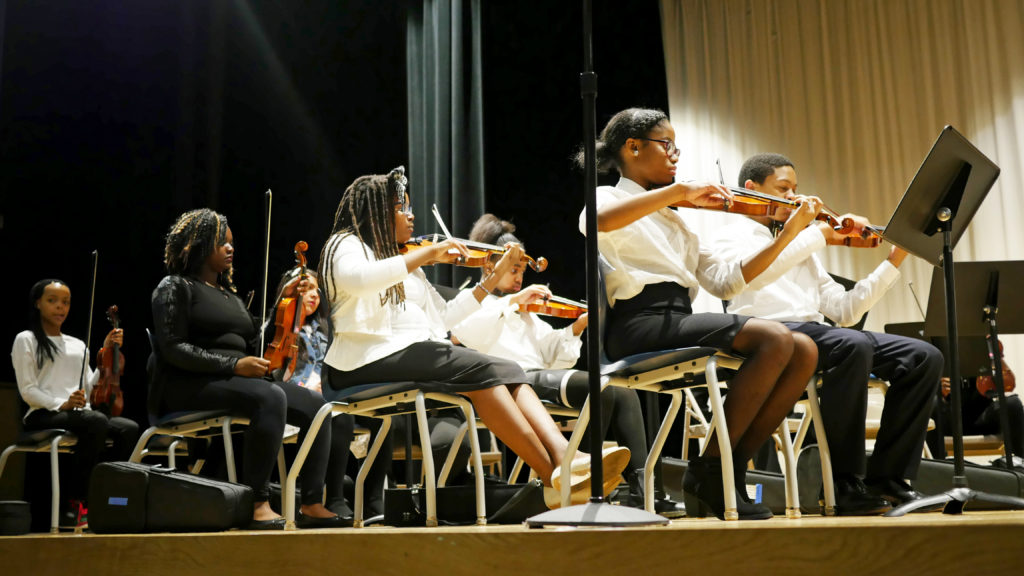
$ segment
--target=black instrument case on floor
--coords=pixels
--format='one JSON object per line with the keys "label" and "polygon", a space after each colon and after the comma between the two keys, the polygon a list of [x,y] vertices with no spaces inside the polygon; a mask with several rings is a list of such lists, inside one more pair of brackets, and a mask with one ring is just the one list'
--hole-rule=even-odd
{"label": "black instrument case on floor", "polygon": [[90,480],[88,521],[90,529],[97,533],[174,532],[197,532],[220,531],[249,524],[253,514],[253,493],[247,486],[205,478],[159,466],[127,462],[101,463],[95,467]]}

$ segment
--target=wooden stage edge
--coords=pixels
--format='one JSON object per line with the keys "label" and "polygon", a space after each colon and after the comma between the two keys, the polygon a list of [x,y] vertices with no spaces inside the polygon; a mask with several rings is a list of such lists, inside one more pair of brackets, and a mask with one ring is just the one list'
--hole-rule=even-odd
{"label": "wooden stage edge", "polygon": [[370,574],[374,575],[463,574],[635,574],[808,574],[1020,574],[1024,569],[1024,512],[978,512],[954,516],[932,513],[896,518],[826,518],[808,515],[800,519],[726,523],[713,519],[680,519],[665,527],[635,528],[551,528],[531,529],[521,526],[414,528],[369,527],[364,529],[308,530],[278,533],[236,531],[208,534],[82,535],[71,534],[0,537],[0,565],[4,574],[134,574],[183,576],[193,574]]}

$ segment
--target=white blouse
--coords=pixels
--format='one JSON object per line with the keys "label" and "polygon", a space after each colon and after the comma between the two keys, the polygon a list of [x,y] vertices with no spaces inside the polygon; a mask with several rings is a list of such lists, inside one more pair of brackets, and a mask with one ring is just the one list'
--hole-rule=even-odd
{"label": "white blouse", "polygon": [[[77,338],[63,334],[59,336],[48,336],[57,347],[53,360],[44,360],[43,366],[39,369],[36,359],[37,341],[35,335],[27,329],[16,336],[11,353],[17,383],[20,394],[29,407],[26,417],[36,410],[44,410],[57,411],[78,388],[83,368],[83,358],[89,356],[84,342]],[[84,377],[84,388],[88,405],[89,392],[99,379],[99,373],[86,363]]]}
{"label": "white blouse", "polygon": [[[716,297],[730,299],[745,287],[740,261],[725,260],[704,247],[675,210],[666,207],[637,220],[619,229],[598,234],[599,251],[614,269],[604,277],[610,304],[637,296],[647,284],[674,282],[689,289],[691,301],[696,298],[700,286]],[[626,178],[621,178],[615,187],[603,186],[597,189],[597,208],[609,202],[645,192],[640,185]],[[580,232],[586,233],[586,210],[579,217]]]}
{"label": "white blouse", "polygon": [[[471,291],[466,291],[448,303],[429,284],[421,268],[409,273],[402,255],[377,261],[370,247],[365,245],[354,235],[329,238],[328,243],[336,243],[330,270],[331,281],[325,286],[330,305],[334,337],[325,359],[326,363],[338,370],[347,371],[356,369],[404,349],[413,343],[430,340],[445,341],[448,329],[480,307]],[[381,299],[388,287],[404,281],[406,297],[404,304],[381,303]]]}
{"label": "white blouse", "polygon": [[[825,247],[825,240],[818,226],[812,225],[801,231],[766,270],[750,283],[744,292],[732,298],[728,312],[779,321],[808,322],[822,322],[826,316],[840,326],[854,325],[880,299],[899,277],[899,271],[886,259],[868,276],[857,283],[849,292],[828,274],[815,253]],[[712,245],[724,258],[747,259],[772,241],[772,234],[767,227],[749,219],[737,219],[737,223],[730,233],[721,235]]]}
{"label": "white blouse", "polygon": [[582,344],[580,336],[573,335],[571,325],[561,329],[556,329],[533,313],[520,313],[517,305],[511,303],[510,296],[498,297],[491,295],[486,297],[480,309],[472,314],[453,328],[452,333],[462,344],[485,354],[517,362],[524,370],[543,369],[560,369],[571,368],[579,358]]}

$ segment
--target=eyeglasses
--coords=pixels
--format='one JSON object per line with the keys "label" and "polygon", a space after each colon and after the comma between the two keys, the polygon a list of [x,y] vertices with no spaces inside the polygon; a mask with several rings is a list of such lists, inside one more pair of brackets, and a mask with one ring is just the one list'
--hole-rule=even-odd
{"label": "eyeglasses", "polygon": [[407,217],[413,216],[413,212],[411,204],[406,204],[404,201],[395,205],[396,212],[404,215]]}
{"label": "eyeglasses", "polygon": [[667,156],[672,156],[678,154],[679,151],[674,141],[667,139],[655,139],[643,137],[637,137],[637,139],[648,141],[656,142],[660,143],[665,150]]}

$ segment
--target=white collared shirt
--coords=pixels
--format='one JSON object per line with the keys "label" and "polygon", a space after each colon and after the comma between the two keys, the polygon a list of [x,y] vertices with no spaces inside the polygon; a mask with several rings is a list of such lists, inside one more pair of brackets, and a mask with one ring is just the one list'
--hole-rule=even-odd
{"label": "white collared shirt", "polygon": [[[647,285],[673,281],[689,290],[691,300],[695,299],[700,286],[721,299],[731,298],[745,287],[740,260],[726,261],[701,245],[699,238],[689,229],[681,216],[672,209],[666,207],[613,231],[598,233],[599,251],[614,269],[604,277],[610,304],[634,297]],[[640,185],[626,178],[621,178],[615,187],[603,186],[597,188],[597,208],[608,202],[645,192]],[[579,229],[586,234],[586,210],[579,216]]]}
{"label": "white collared shirt", "polygon": [[452,334],[465,346],[489,355],[517,362],[524,370],[541,369],[570,369],[579,359],[581,348],[581,337],[573,334],[571,325],[561,329],[556,329],[533,313],[520,312],[518,306],[512,303],[509,296],[499,298],[490,294],[483,301],[480,309],[469,316],[452,329]]}
{"label": "white collared shirt", "polygon": [[[877,302],[899,277],[899,271],[886,259],[869,276],[858,282],[850,291],[830,277],[815,253],[826,245],[824,237],[816,224],[802,230],[764,272],[751,281],[744,292],[732,298],[728,308],[728,312],[779,321],[808,322],[822,322],[826,316],[839,326],[853,326]],[[773,240],[769,228],[750,219],[736,218],[737,222],[728,235],[720,235],[711,246],[725,257],[748,259]]]}
{"label": "white collared shirt", "polygon": [[[334,337],[324,361],[336,369],[344,371],[353,370],[404,349],[413,343],[430,340],[446,341],[447,329],[480,307],[470,290],[460,294],[450,302],[445,302],[429,283],[420,268],[408,273],[404,259],[401,255],[377,261],[370,247],[366,246],[353,234],[341,238],[333,237],[327,242],[336,244],[331,263],[329,283],[325,286],[331,309]],[[381,304],[381,297],[388,287],[404,281],[407,298],[402,305]]]}
{"label": "white collared shirt", "polygon": [[[11,354],[18,388],[22,398],[29,407],[26,417],[36,410],[44,410],[57,411],[78,388],[83,368],[83,357],[89,356],[84,341],[68,335],[48,336],[57,347],[53,360],[44,360],[42,367],[38,367],[36,356],[37,343],[35,335],[27,330],[16,335]],[[84,369],[84,389],[88,405],[89,392],[99,379],[99,372],[92,369],[86,361]]]}

